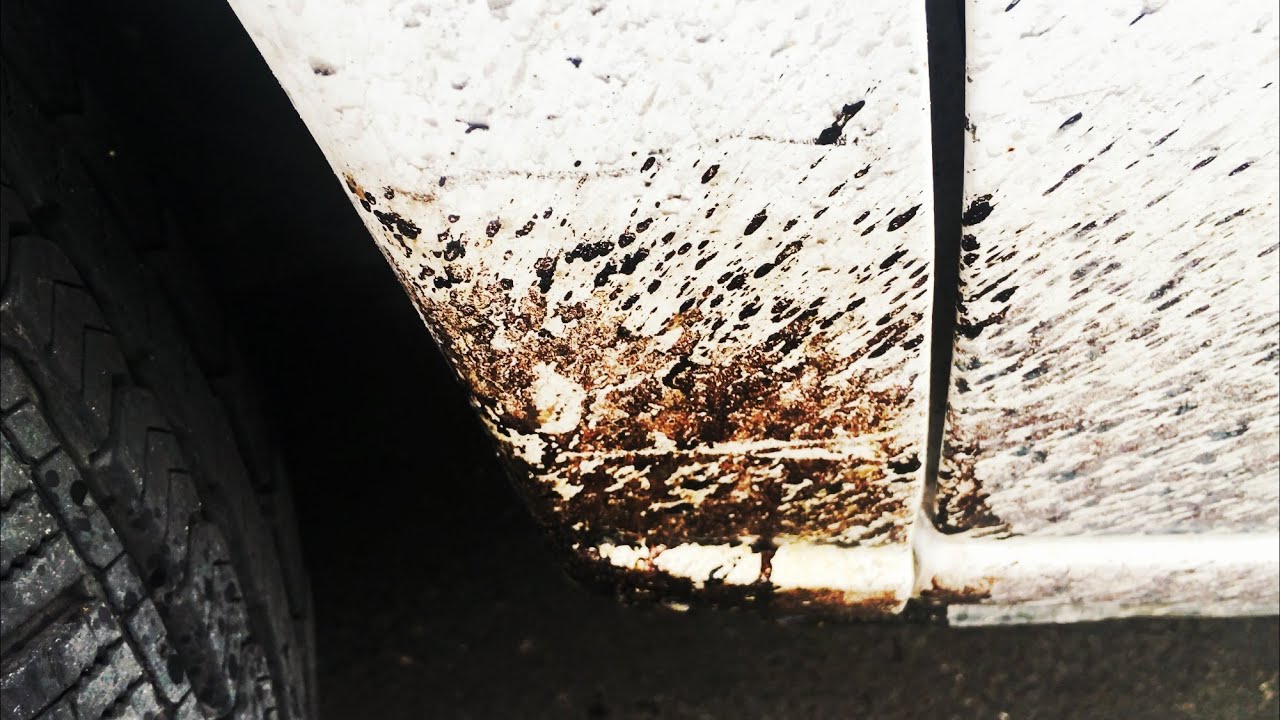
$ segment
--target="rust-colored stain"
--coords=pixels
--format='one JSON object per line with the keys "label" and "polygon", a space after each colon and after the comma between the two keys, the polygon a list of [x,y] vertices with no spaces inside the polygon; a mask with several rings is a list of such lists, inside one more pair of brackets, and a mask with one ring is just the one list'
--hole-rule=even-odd
{"label": "rust-colored stain", "polygon": [[935,527],[941,532],[948,534],[976,531],[983,534],[1008,534],[1008,527],[989,507],[987,494],[976,478],[974,465],[982,450],[982,443],[954,424],[948,412],[949,433],[944,437],[942,452],[945,462],[938,468],[933,513]]}
{"label": "rust-colored stain", "polygon": [[[812,232],[825,207],[808,221],[755,205],[732,215],[732,182],[719,165],[694,163],[684,171],[704,190],[704,207],[667,215],[638,201],[624,227],[578,229],[560,201],[528,203],[536,212],[472,214],[441,207],[433,195],[425,204],[397,187],[375,194],[349,174],[345,183],[358,204],[382,229],[382,248],[449,362],[463,380],[532,508],[565,545],[587,559],[599,543],[647,548],[654,553],[682,544],[751,546],[762,558],[756,586],[770,588],[771,555],[780,539],[854,546],[905,543],[919,486],[921,438],[903,426],[924,418],[919,400],[930,276],[925,248],[908,240],[920,203],[877,209],[884,222],[865,224],[850,235],[864,251],[831,250],[831,215]],[[770,593],[771,603],[818,609],[855,606],[872,613],[889,612],[904,600],[787,589]],[[844,179],[821,188],[824,199],[846,191]],[[645,157],[642,171],[657,173],[664,166]],[[863,220],[873,211],[849,208],[841,213]],[[591,192],[584,173],[573,192]]]}
{"label": "rust-colored stain", "polygon": [[838,590],[779,589],[764,581],[746,585],[713,583],[697,586],[690,579],[673,576],[659,571],[622,568],[600,563],[589,553],[572,555],[568,567],[570,574],[578,579],[612,593],[624,601],[638,603],[657,602],[685,604],[692,608],[709,607],[755,607],[777,616],[802,615],[816,615],[826,619],[859,621],[882,619],[897,612],[903,601],[893,593],[881,592],[868,594],[848,593]]}
{"label": "rust-colored stain", "polygon": [[925,605],[942,606],[957,604],[963,605],[978,603],[991,597],[992,588],[998,578],[992,577],[985,577],[975,583],[961,587],[952,587],[938,584],[937,579],[931,580],[928,587],[919,589],[919,598]]}
{"label": "rust-colored stain", "polygon": [[[687,361],[687,354],[699,341],[700,310],[691,309],[671,319],[685,329],[679,343],[659,349],[652,338],[619,333],[617,323],[580,304],[571,306],[574,322],[561,337],[548,337],[537,332],[547,312],[546,297],[531,287],[506,314],[506,324],[529,342],[511,350],[497,350],[484,308],[506,302],[507,294],[497,282],[487,287],[452,289],[447,304],[423,297],[431,316],[457,333],[439,337],[443,352],[465,375],[480,407],[503,426],[531,435],[540,432],[539,411],[529,391],[535,380],[532,365],[554,357],[559,371],[595,397],[587,413],[595,423],[545,438],[548,449],[537,463],[513,456],[511,460],[525,474],[555,473],[582,490],[566,501],[542,484],[532,499],[566,525],[579,526],[584,544],[601,540],[669,546],[683,542],[715,542],[747,536],[850,537],[863,540],[883,533],[885,541],[902,541],[903,524],[882,522],[885,515],[906,519],[908,514],[889,487],[899,476],[885,470],[902,449],[877,439],[868,458],[789,458],[754,452],[720,452],[717,448],[736,443],[785,443],[822,447],[837,431],[882,438],[891,429],[907,390],[871,391],[859,377],[832,389],[820,382],[852,364],[871,347],[842,360],[809,350],[803,365],[782,366],[784,345],[809,338],[820,321],[812,316],[794,321],[784,333],[735,357],[728,366],[699,366]],[[904,336],[919,318],[907,318],[891,330]],[[652,452],[659,432],[673,444],[663,452]],[[904,477],[915,471],[917,463],[909,457],[900,465]],[[683,492],[705,492],[696,506],[683,499]],[[618,486],[623,472],[631,478]]]}

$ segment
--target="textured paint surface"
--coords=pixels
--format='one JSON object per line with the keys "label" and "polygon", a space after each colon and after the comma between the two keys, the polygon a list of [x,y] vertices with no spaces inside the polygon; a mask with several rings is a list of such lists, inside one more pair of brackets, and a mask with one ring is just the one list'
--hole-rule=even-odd
{"label": "textured paint surface", "polygon": [[605,4],[493,0],[468,3],[232,3],[339,174],[434,337],[465,383],[541,518],[556,525],[583,561],[643,584],[662,574],[698,588],[731,584],[764,591],[832,590],[837,601],[890,610],[903,602],[913,580],[907,532],[919,501],[925,428],[932,247],[929,134],[923,5],[889,2]]}
{"label": "textured paint surface", "polygon": [[954,624],[1002,624],[1032,622],[1071,622],[1140,615],[1184,615],[1223,616],[1276,614],[1280,609],[1280,537],[1273,533],[1198,535],[1139,535],[1019,537],[1000,539],[938,534],[923,530],[915,535],[919,569],[915,593],[926,603],[947,606],[947,620]]}
{"label": "textured paint surface", "polygon": [[1280,506],[1280,380],[1280,255],[1277,251],[1278,141],[1277,28],[1273,3],[1257,1],[1215,3],[1211,11],[1196,3],[1083,2],[1069,5],[1004,2],[968,3],[966,204],[960,312],[943,469],[939,482],[937,525],[944,533],[1050,535],[1276,532]]}
{"label": "textured paint surface", "polygon": [[898,611],[911,595],[960,622],[1066,621],[1127,614],[1275,612],[1280,571],[1277,520],[1277,133],[1276,27],[1262,2],[1233,2],[1207,16],[1185,5],[970,3],[967,166],[959,330],[936,512],[920,512],[926,409],[932,242],[924,6],[893,3],[663,3],[640,6],[495,0],[434,6],[392,0],[365,6],[298,0],[280,4],[232,3],[326,154],[440,347],[454,366],[534,509],[589,575],[679,605],[692,597],[874,615]]}

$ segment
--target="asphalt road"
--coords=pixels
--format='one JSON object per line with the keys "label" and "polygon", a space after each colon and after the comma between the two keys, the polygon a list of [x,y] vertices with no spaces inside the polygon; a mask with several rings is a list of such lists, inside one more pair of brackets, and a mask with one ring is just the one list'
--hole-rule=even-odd
{"label": "asphalt road", "polygon": [[1014,718],[1276,718],[1280,713],[1280,623],[1276,618],[1221,620],[1139,620],[1075,625],[961,630],[931,625],[819,623],[767,617],[755,613],[628,606],[567,579],[493,460],[492,448],[308,135],[225,5],[213,0],[176,4],[147,0],[129,6],[68,4],[67,27],[83,34],[82,50],[108,99],[128,121],[121,151],[143,154],[161,180],[161,193],[203,258],[258,367],[293,476],[316,599],[323,720],[418,718]]}

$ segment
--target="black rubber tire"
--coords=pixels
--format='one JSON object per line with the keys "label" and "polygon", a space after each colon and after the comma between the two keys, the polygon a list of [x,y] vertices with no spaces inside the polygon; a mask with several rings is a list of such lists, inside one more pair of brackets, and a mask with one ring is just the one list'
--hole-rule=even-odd
{"label": "black rubber tire", "polygon": [[309,593],[287,483],[234,344],[165,214],[135,168],[122,161],[100,111],[56,48],[56,28],[40,27],[38,3],[5,0],[0,51],[0,544],[0,718],[314,718],[314,645]]}

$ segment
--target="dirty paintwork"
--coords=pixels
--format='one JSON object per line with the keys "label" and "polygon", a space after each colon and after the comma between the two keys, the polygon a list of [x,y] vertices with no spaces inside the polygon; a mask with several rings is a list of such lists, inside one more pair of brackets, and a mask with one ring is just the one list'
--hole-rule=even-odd
{"label": "dirty paintwork", "polygon": [[1005,604],[1059,602],[1067,608],[1037,616],[1045,620],[1102,608],[1213,607],[1215,612],[1275,611],[1278,553],[1274,539],[1280,517],[1280,257],[1277,252],[1278,145],[1277,25],[1273,3],[1252,1],[1216,3],[1210,13],[1195,3],[1096,2],[1071,4],[968,2],[966,191],[957,337],[934,525],[944,534],[963,534],[966,583],[993,572],[997,580],[971,593],[972,601]]}
{"label": "dirty paintwork", "polygon": [[966,222],[961,274],[962,303],[957,335],[944,477],[940,480],[939,525],[950,532],[986,528],[1020,534],[1053,535],[1275,530],[1280,519],[1280,305],[1277,210],[1280,133],[1276,19],[1269,2],[1224,2],[1207,15],[1192,5],[1095,2],[1073,5],[1071,13],[1032,4],[970,3]]}
{"label": "dirty paintwork", "polygon": [[429,5],[408,2],[233,4],[340,176],[376,239],[499,445],[534,510],[593,572],[650,583],[655,575],[710,593],[724,585],[745,588],[737,595],[893,611],[906,602],[913,580],[909,533],[922,490],[932,276],[931,172],[923,5],[887,2],[608,4],[493,0]]}
{"label": "dirty paintwork", "polygon": [[946,606],[946,617],[951,624],[970,625],[1084,621],[1131,616],[1195,615],[1200,616],[1230,616],[1280,613],[1280,565],[1280,537],[1273,533],[1224,534],[1205,538],[1192,535],[1116,535],[1105,537],[1017,537],[1002,539],[919,533],[916,553],[920,561],[916,593],[925,604]]}
{"label": "dirty paintwork", "polygon": [[1081,620],[1130,614],[1275,612],[1279,606],[1277,354],[1277,25],[1261,0],[1226,3],[1209,15],[1186,4],[969,2],[965,201],[955,359],[937,485],[924,478],[934,264],[924,4],[888,2],[606,4],[528,0],[447,3],[300,1],[278,4],[232,3],[317,140],[491,433],[522,492],[579,572],[631,595],[657,597],[677,607],[701,601],[862,616],[940,614],[957,623]]}

